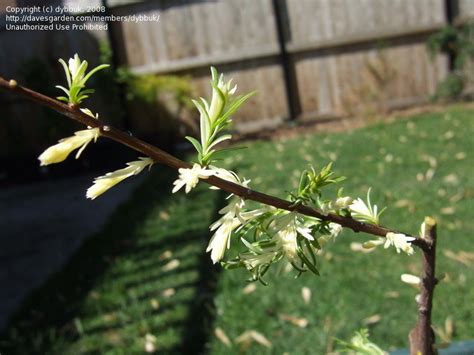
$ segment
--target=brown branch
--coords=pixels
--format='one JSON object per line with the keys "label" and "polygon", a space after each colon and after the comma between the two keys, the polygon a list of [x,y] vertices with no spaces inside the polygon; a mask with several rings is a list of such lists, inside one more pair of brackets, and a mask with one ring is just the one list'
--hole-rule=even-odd
{"label": "brown branch", "polygon": [[436,221],[430,217],[425,217],[427,248],[423,250],[423,274],[420,285],[421,289],[418,305],[418,320],[416,325],[411,331],[409,335],[410,347],[410,355],[415,355],[419,354],[430,355],[437,353],[434,347],[435,342],[435,338],[433,330],[431,326],[431,320],[434,292],[437,281],[435,274],[436,248],[436,239],[437,235],[436,228]]}
{"label": "brown branch", "polygon": [[[151,158],[157,163],[165,165],[174,169],[185,168],[189,168],[190,164],[178,159],[156,147],[113,127],[106,125],[86,114],[80,111],[77,107],[69,106],[59,101],[19,85],[13,80],[8,81],[0,77],[0,87],[10,92],[24,97],[41,105],[46,106],[66,116],[87,126],[100,128],[102,136],[106,137],[131,148]],[[263,204],[273,206],[277,208],[296,212],[323,220],[333,222],[357,232],[362,232],[381,237],[385,237],[388,232],[397,232],[386,227],[373,225],[360,222],[348,217],[343,217],[336,214],[324,214],[320,211],[310,207],[302,205],[295,206],[292,202],[268,195],[219,178],[212,176],[202,181],[246,199],[252,200]],[[427,243],[422,239],[418,238],[411,243],[422,249],[428,248]]]}

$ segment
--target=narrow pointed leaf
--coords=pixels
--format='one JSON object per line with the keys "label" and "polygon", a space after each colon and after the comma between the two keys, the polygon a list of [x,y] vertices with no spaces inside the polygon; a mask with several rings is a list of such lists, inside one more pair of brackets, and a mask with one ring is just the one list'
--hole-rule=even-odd
{"label": "narrow pointed leaf", "polygon": [[214,140],[211,145],[209,145],[208,149],[210,149],[214,147],[216,145],[226,140],[228,140],[232,138],[233,137],[229,134],[225,135],[224,135]]}
{"label": "narrow pointed leaf", "polygon": [[82,85],[86,85],[84,84],[89,80],[91,76],[100,70],[104,69],[110,66],[109,64],[102,64],[93,69],[85,76],[81,82]]}
{"label": "narrow pointed leaf", "polygon": [[200,143],[195,138],[188,136],[186,136],[185,139],[186,139],[195,147],[196,151],[200,154],[202,154],[202,148]]}
{"label": "narrow pointed leaf", "polygon": [[69,90],[68,90],[62,86],[58,85],[55,86],[55,87],[65,92],[67,94],[65,95],[69,95],[70,94]]}
{"label": "narrow pointed leaf", "polygon": [[235,113],[240,106],[248,99],[257,93],[254,91],[238,98],[230,104],[230,106],[224,114],[219,118],[219,122],[223,122],[224,121],[234,113]]}
{"label": "narrow pointed leaf", "polygon": [[68,66],[66,63],[63,59],[59,59],[59,61],[62,65],[64,69],[65,72],[68,85],[68,87],[71,87],[71,78]]}

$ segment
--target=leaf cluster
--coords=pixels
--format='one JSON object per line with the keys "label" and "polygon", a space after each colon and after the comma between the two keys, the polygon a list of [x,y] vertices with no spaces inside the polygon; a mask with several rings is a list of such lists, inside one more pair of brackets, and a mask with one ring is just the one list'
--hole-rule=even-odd
{"label": "leaf cluster", "polygon": [[[318,268],[317,252],[322,249],[317,237],[321,235],[331,235],[328,222],[323,221],[294,213],[289,213],[274,209],[267,212],[236,229],[233,234],[234,238],[240,239],[247,250],[237,255],[239,256],[221,263],[226,269],[245,268],[253,274],[249,281],[258,281],[265,285],[267,284],[263,278],[272,265],[282,261],[287,261],[284,265],[289,263],[296,271],[296,278],[309,271],[316,275],[320,275]],[[290,233],[294,233],[296,245],[294,257],[288,259],[278,233],[286,233],[285,228],[290,228]],[[297,225],[306,227],[312,239],[302,235],[298,230]]]}
{"label": "leaf cluster", "polygon": [[186,138],[194,147],[198,154],[198,159],[201,166],[208,166],[213,160],[213,156],[217,151],[217,145],[232,138],[231,134],[222,134],[223,131],[228,128],[232,121],[231,117],[243,104],[248,99],[256,93],[254,92],[239,96],[234,99],[231,98],[236,88],[230,89],[231,81],[225,84],[223,74],[219,76],[217,70],[213,67],[211,67],[212,78],[211,83],[213,94],[210,104],[202,97],[198,100],[191,100],[200,113],[200,141],[193,137],[187,136]]}
{"label": "leaf cluster", "polygon": [[67,96],[61,96],[56,98],[69,104],[75,105],[79,104],[91,94],[96,91],[92,89],[86,89],[85,85],[90,78],[98,71],[110,66],[107,64],[102,64],[94,68],[89,73],[85,74],[89,63],[86,61],[81,61],[77,54],[69,60],[69,65],[62,59],[58,59],[65,71],[68,88],[58,85],[56,87],[62,90]]}
{"label": "leaf cluster", "polygon": [[332,170],[332,162],[321,169],[321,170],[318,174],[312,166],[302,172],[296,193],[291,193],[290,196],[292,200],[296,204],[314,204],[322,197],[322,188],[326,186],[344,181],[347,177],[341,176],[337,178]]}

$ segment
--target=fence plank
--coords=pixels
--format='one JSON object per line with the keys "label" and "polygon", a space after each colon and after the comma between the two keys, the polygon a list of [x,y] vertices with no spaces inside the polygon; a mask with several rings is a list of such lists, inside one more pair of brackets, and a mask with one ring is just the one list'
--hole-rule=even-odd
{"label": "fence plank", "polygon": [[456,22],[463,22],[474,19],[474,2],[471,0],[457,0],[458,6],[458,11],[457,15]]}

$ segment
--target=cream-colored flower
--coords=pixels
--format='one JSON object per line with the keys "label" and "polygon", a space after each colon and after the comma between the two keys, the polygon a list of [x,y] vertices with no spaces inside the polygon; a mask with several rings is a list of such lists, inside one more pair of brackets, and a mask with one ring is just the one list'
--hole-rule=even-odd
{"label": "cream-colored flower", "polygon": [[94,180],[94,184],[88,189],[86,194],[87,198],[94,199],[101,195],[106,191],[122,181],[127,178],[131,176],[139,174],[144,168],[153,164],[153,159],[145,157],[139,157],[140,160],[134,161],[127,163],[128,167],[121,169],[115,171],[99,177]]}
{"label": "cream-colored flower", "polygon": [[340,234],[343,229],[343,228],[340,224],[334,223],[330,222],[332,223],[329,223],[330,236],[333,238],[335,238]]}
{"label": "cream-colored flower", "polygon": [[219,214],[224,215],[222,217],[210,226],[210,230],[215,232],[211,239],[205,252],[211,252],[211,258],[214,264],[222,259],[226,251],[230,246],[230,237],[233,230],[243,223],[239,217],[241,209],[245,206],[245,200],[235,196],[231,198],[230,203],[219,211]]}
{"label": "cream-colored flower", "polygon": [[222,259],[226,251],[230,246],[230,238],[234,230],[238,227],[246,223],[252,219],[259,216],[265,212],[268,208],[264,208],[243,212],[242,211],[245,205],[245,201],[239,197],[231,195],[230,203],[219,211],[219,214],[224,216],[210,226],[210,230],[215,232],[211,239],[205,252],[211,252],[211,258],[214,264]]}
{"label": "cream-colored flower", "polygon": [[343,197],[338,197],[334,203],[334,209],[338,210],[340,209],[347,208],[352,204],[353,200],[350,196],[347,196]]}
{"label": "cream-colored flower", "polygon": [[270,227],[273,232],[273,236],[272,240],[276,242],[277,246],[282,250],[286,257],[291,263],[297,256],[298,243],[297,240],[298,234],[310,241],[314,241],[314,237],[311,233],[311,227],[315,222],[308,220],[304,222],[299,218],[297,213],[293,212],[286,213],[279,216],[273,221]]}
{"label": "cream-colored flower", "polygon": [[75,158],[78,159],[82,152],[91,141],[96,141],[100,134],[99,128],[93,128],[91,129],[83,130],[75,132],[75,135],[67,138],[61,139],[58,144],[50,147],[43,152],[38,158],[41,162],[41,166],[57,163],[64,161],[72,151],[79,149],[77,153]]}
{"label": "cream-colored flower", "polygon": [[[235,172],[221,168],[216,167],[212,165],[208,167],[213,171],[214,171],[214,175],[219,178],[242,186],[247,187],[251,180],[243,178],[245,179],[241,180],[240,178]],[[219,190],[219,188],[215,186],[211,186],[210,189],[217,190]]]}
{"label": "cream-colored flower", "polygon": [[[240,226],[259,216],[267,211],[269,207],[262,208],[243,212],[245,201],[241,198],[232,194],[227,198],[231,200],[228,205],[220,210],[219,214],[223,215],[220,219],[210,226],[210,230],[215,232],[211,239],[205,252],[211,252],[211,258],[214,264],[215,263],[222,260],[226,250],[230,247],[230,238],[234,230]],[[245,179],[242,181],[237,174],[231,171],[213,166],[208,166],[213,175],[222,179],[247,187],[250,180]],[[217,187],[211,186],[211,189],[218,189]]]}
{"label": "cream-colored flower", "polygon": [[412,237],[409,237],[401,233],[396,233],[390,232],[386,234],[386,240],[384,246],[386,248],[390,247],[392,244],[396,249],[398,254],[399,252],[400,254],[400,250],[404,251],[406,254],[411,255],[415,252],[410,242],[416,239]]}
{"label": "cream-colored flower", "polygon": [[357,199],[353,201],[353,202],[350,206],[350,210],[353,212],[360,214],[367,215],[371,215],[371,212],[366,204],[361,198],[357,198]]}
{"label": "cream-colored flower", "polygon": [[178,179],[174,181],[173,185],[175,185],[171,193],[175,193],[179,190],[185,185],[185,192],[188,193],[197,185],[200,179],[207,179],[209,176],[214,175],[214,171],[206,168],[201,167],[199,164],[195,163],[191,169],[187,168],[179,168],[179,175]]}
{"label": "cream-colored flower", "polygon": [[336,223],[335,223],[330,222],[328,228],[329,226],[329,233],[331,234],[319,236],[317,240],[320,247],[323,247],[326,243],[332,239],[333,240],[339,235],[343,228],[342,226]]}
{"label": "cream-colored flower", "polygon": [[287,225],[287,226],[280,230],[278,232],[274,238],[282,249],[286,257],[290,262],[294,260],[297,256],[297,234],[295,229],[291,225]]}
{"label": "cream-colored flower", "polygon": [[206,250],[206,252],[211,252],[211,258],[214,264],[221,260],[224,256],[225,252],[230,246],[230,238],[233,230],[242,224],[241,223],[240,220],[231,216],[231,214],[226,214],[211,226],[211,231],[216,230],[210,241]]}
{"label": "cream-colored flower", "polygon": [[360,198],[359,198],[354,201],[349,205],[349,209],[353,218],[358,221],[371,224],[378,225],[379,223],[379,218],[385,209],[386,208],[382,209],[379,213],[377,205],[371,205],[370,194],[371,189],[369,188],[367,195],[367,203]]}
{"label": "cream-colored flower", "polygon": [[281,249],[286,257],[291,262],[296,258],[298,245],[297,242],[297,234],[300,233],[304,237],[312,241],[315,238],[308,232],[310,232],[309,228],[305,228],[301,223],[298,226],[296,221],[297,217],[297,213],[291,212],[280,216],[275,220],[271,227],[275,233],[273,239]]}
{"label": "cream-colored flower", "polygon": [[353,202],[352,198],[348,196],[344,196],[346,197],[340,197],[338,198],[334,201],[328,201],[322,202],[320,203],[320,207],[324,215],[325,214],[332,212],[337,212],[342,209],[348,208]]}

